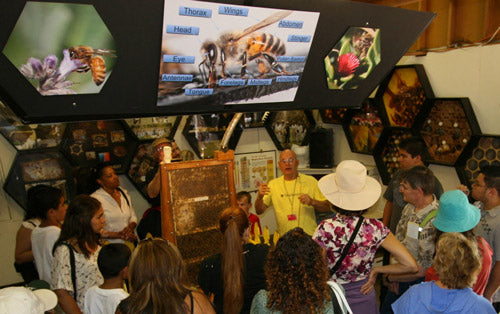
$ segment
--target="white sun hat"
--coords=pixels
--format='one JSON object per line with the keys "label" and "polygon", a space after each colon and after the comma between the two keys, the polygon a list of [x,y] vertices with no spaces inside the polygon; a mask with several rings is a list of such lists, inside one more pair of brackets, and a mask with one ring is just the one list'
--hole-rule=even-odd
{"label": "white sun hat", "polygon": [[57,304],[57,297],[55,293],[48,289],[42,289],[34,290],[24,287],[8,287],[0,290],[0,314],[14,313],[19,314],[42,314],[54,308]]}
{"label": "white sun hat", "polygon": [[354,160],[346,160],[339,163],[336,168],[336,172],[322,177],[318,183],[319,189],[328,201],[340,208],[349,211],[358,211],[367,209],[377,202],[381,194],[381,187],[379,182],[373,178],[367,175],[367,170],[365,166],[359,162]]}

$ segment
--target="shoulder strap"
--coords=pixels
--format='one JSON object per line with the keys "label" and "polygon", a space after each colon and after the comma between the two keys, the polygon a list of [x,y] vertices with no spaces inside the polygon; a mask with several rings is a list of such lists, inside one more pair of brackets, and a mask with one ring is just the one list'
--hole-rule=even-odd
{"label": "shoulder strap", "polygon": [[194,312],[194,307],[193,296],[191,291],[188,292],[190,299],[191,309],[190,313],[191,311],[191,314],[195,313]]}
{"label": "shoulder strap", "polygon": [[330,295],[333,308],[334,311],[332,312],[335,314],[339,314],[343,313],[342,308],[341,310],[340,304],[336,295],[336,294],[331,286],[329,286],[330,288]]}
{"label": "shoulder strap", "polygon": [[77,297],[76,277],[76,271],[75,260],[74,249],[72,245],[66,242],[60,242],[54,246],[53,253],[54,253],[56,248],[61,245],[67,246],[69,250],[70,264],[71,272],[71,276],[74,294],[74,298],[76,301]]}
{"label": "shoulder strap", "polygon": [[128,207],[130,207],[130,203],[128,199],[128,198],[124,192],[120,187],[117,187],[117,188],[123,196],[125,199],[127,203]]}
{"label": "shoulder strap", "polygon": [[435,217],[438,211],[439,210],[435,209],[428,213],[427,215],[419,226],[421,228],[425,227],[430,220]]}
{"label": "shoulder strap", "polygon": [[330,275],[333,276],[336,272],[345,258],[348,253],[349,250],[352,245],[357,234],[361,226],[364,219],[364,217],[360,216],[357,224],[349,241],[345,247],[344,248],[340,257],[337,262],[331,270],[330,268]]}

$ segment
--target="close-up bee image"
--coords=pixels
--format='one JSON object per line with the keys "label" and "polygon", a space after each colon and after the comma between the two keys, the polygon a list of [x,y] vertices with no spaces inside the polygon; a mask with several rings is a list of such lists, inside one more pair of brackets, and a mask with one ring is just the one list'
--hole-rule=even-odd
{"label": "close-up bee image", "polygon": [[79,60],[83,65],[79,67],[76,71],[80,73],[86,73],[90,70],[92,75],[92,79],[97,86],[101,85],[104,81],[106,77],[106,65],[104,60],[102,56],[112,57],[116,57],[114,50],[100,49],[94,49],[89,46],[75,46],[69,48],[70,58]]}
{"label": "close-up bee image", "polygon": [[[202,60],[199,65],[199,69],[204,81],[211,87],[216,83],[219,74],[221,78],[234,77],[228,70],[229,63],[236,63],[241,64],[241,69],[239,75],[239,79],[247,76],[254,77],[259,77],[267,73],[271,70],[278,74],[288,74],[282,65],[276,61],[276,57],[285,55],[286,51],[285,43],[278,37],[272,34],[257,31],[263,28],[279,21],[291,14],[290,10],[275,13],[258,23],[247,28],[242,31],[233,31],[222,34],[216,41],[208,40],[203,43],[201,49]],[[258,66],[258,71],[257,75],[249,72],[246,65],[251,61],[255,61]],[[221,71],[217,74],[217,68]]]}

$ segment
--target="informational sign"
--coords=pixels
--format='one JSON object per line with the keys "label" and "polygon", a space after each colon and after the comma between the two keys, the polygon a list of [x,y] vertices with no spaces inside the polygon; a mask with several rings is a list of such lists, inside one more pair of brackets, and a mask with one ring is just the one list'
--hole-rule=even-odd
{"label": "informational sign", "polygon": [[276,155],[275,151],[268,151],[262,152],[240,154],[235,154],[235,185],[237,191],[245,190],[250,192],[251,191],[256,191],[261,183],[266,183],[276,177]]}
{"label": "informational sign", "polygon": [[[273,102],[289,102],[294,100],[309,52],[320,13],[232,5],[220,3],[200,2],[184,0],[165,0],[164,17],[159,86],[158,106],[170,105],[216,94],[232,92],[225,103],[246,103],[257,102],[259,97],[276,94]],[[236,96],[233,90],[242,90]]]}

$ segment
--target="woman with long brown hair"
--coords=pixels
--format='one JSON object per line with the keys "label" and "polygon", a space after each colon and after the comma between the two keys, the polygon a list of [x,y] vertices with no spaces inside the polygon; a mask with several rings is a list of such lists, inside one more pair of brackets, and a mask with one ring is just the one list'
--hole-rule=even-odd
{"label": "woman with long brown hair", "polygon": [[51,273],[51,289],[55,292],[58,297],[59,304],[65,313],[82,313],[84,306],[84,297],[87,290],[94,285],[99,285],[103,283],[103,278],[98,268],[97,261],[98,254],[100,250],[100,234],[104,227],[105,222],[103,210],[100,202],[96,199],[87,195],[78,195],[71,202],[68,207],[65,218],[64,224],[62,225],[60,237],[54,246],[54,255]]}
{"label": "woman with long brown hair", "polygon": [[246,212],[236,207],[229,207],[222,212],[219,221],[220,229],[223,235],[222,248],[222,253],[210,257],[204,260],[201,266],[198,279],[200,286],[207,295],[213,295],[217,313],[233,314],[249,312],[253,296],[261,289],[265,288],[264,265],[268,250],[268,245],[256,245],[248,243],[249,235],[249,223]]}
{"label": "woman with long brown hair", "polygon": [[129,269],[130,295],[120,303],[116,312],[120,314],[160,314],[167,313],[174,314],[197,313],[215,313],[209,301],[202,293],[191,290],[186,283],[185,267],[178,249],[166,240],[159,238],[153,238],[141,241],[132,255]]}

